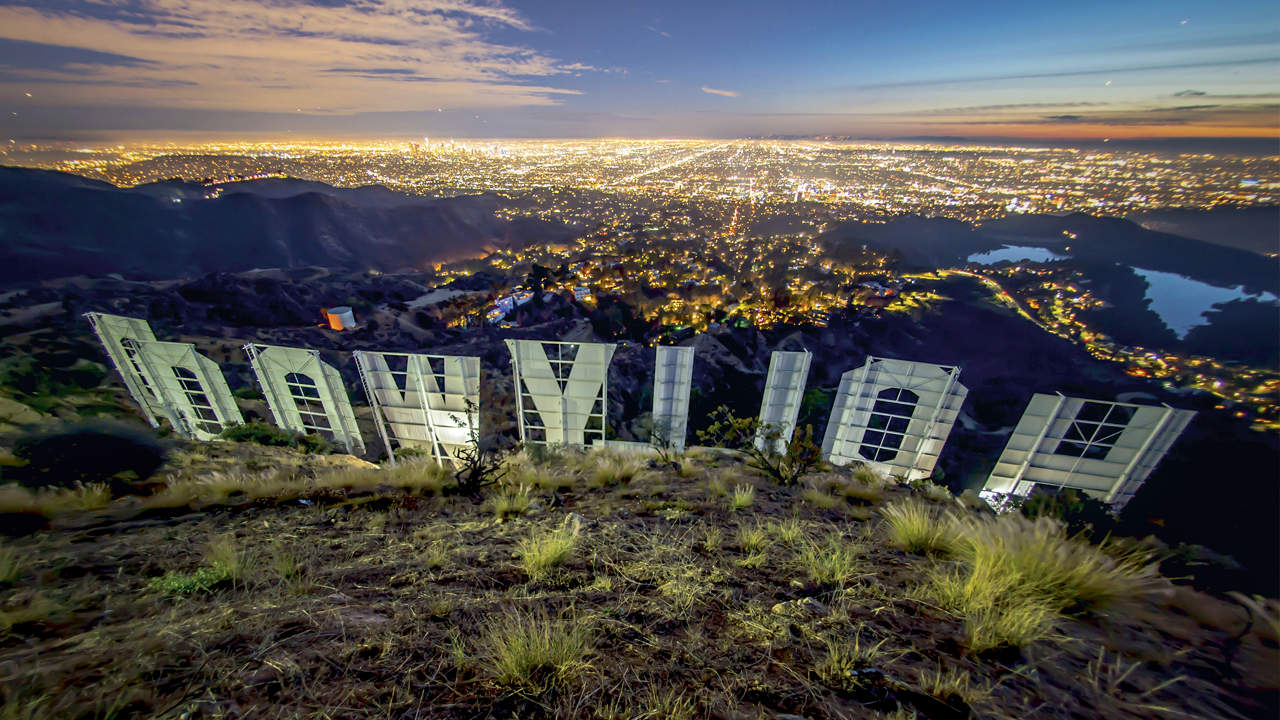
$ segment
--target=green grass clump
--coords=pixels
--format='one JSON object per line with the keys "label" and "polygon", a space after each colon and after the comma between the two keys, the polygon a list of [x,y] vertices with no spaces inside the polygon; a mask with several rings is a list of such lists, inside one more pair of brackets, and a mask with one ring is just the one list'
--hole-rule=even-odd
{"label": "green grass clump", "polygon": [[798,518],[793,517],[785,520],[770,520],[766,522],[765,526],[769,533],[781,544],[790,547],[797,547],[807,536],[807,528]]}
{"label": "green grass clump", "polygon": [[569,558],[576,546],[579,535],[579,526],[575,523],[565,522],[556,530],[542,531],[520,541],[517,547],[517,554],[522,568],[532,581],[536,581],[546,577],[552,569],[562,564]]}
{"label": "green grass clump", "polygon": [[212,567],[202,567],[190,573],[171,571],[162,576],[152,579],[147,585],[148,589],[168,595],[191,595],[210,591],[228,579],[225,574]]}
{"label": "green grass clump", "polygon": [[226,428],[221,434],[222,438],[236,442],[254,443],[265,446],[288,447],[312,454],[326,454],[332,449],[327,440],[316,434],[306,435],[282,429],[270,424],[261,422],[248,422]]}
{"label": "green grass clump", "polygon": [[940,513],[933,507],[922,502],[909,500],[892,504],[884,508],[881,513],[892,545],[908,552],[924,554],[948,554],[956,551],[958,540],[955,522],[949,515]]}
{"label": "green grass clump", "polygon": [[755,502],[756,490],[754,486],[744,483],[734,487],[729,499],[730,507],[731,511],[739,511],[751,506]]}
{"label": "green grass clump", "polygon": [[501,686],[528,693],[538,693],[570,683],[589,668],[588,657],[591,651],[589,628],[584,623],[550,618],[543,609],[528,612],[512,611],[485,622],[482,628],[484,649],[487,655],[485,665],[491,680]]}
{"label": "green grass clump", "polygon": [[819,584],[845,585],[858,577],[857,562],[862,553],[862,549],[860,545],[844,538],[833,531],[824,538],[804,542],[795,556],[795,561],[801,570],[813,582]]}
{"label": "green grass clump", "polygon": [[745,553],[758,553],[764,551],[774,542],[770,532],[766,526],[760,523],[749,525],[740,525],[738,533],[738,544]]}

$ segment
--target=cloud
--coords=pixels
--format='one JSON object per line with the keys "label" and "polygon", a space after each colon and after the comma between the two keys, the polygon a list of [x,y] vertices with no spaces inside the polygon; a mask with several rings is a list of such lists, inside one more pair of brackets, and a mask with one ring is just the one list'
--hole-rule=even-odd
{"label": "cloud", "polygon": [[[97,0],[8,0],[0,3],[0,69],[20,70],[24,83],[41,85],[41,102],[63,106],[99,104],[270,112],[292,111],[299,106],[320,113],[372,112],[460,107],[503,107],[556,104],[577,91],[556,86],[556,78],[603,70],[581,63],[565,62],[523,46],[492,40],[493,32],[525,32],[537,29],[519,13],[495,0],[133,0],[118,2]],[[22,61],[24,45],[37,50],[38,61]]]}
{"label": "cloud", "polygon": [[645,26],[645,29],[667,38],[672,38],[671,34],[665,31],[659,29],[653,26]]}
{"label": "cloud", "polygon": [[1215,68],[1280,63],[1280,57],[1264,57],[1260,58],[1198,62],[1139,65],[1032,73],[970,76],[941,79],[915,80],[857,85],[840,88],[847,90],[861,90],[888,89],[912,87],[927,87],[1015,80],[1040,79],[1083,76],[1114,75],[1125,73],[1206,68]]}
{"label": "cloud", "polygon": [[703,85],[700,90],[704,93],[712,94],[727,97],[739,97],[740,93],[736,91],[726,90],[713,88]]}

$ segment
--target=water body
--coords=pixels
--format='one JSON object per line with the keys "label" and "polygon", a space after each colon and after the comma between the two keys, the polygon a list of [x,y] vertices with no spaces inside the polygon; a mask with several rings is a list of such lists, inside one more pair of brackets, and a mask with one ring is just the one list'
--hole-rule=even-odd
{"label": "water body", "polygon": [[1150,308],[1182,339],[1192,327],[1208,324],[1202,314],[1210,309],[1215,304],[1250,298],[1268,302],[1277,302],[1277,296],[1271,293],[1251,294],[1244,291],[1242,286],[1224,288],[1211,285],[1177,274],[1134,267],[1134,271],[1149,283],[1146,297],[1150,300]]}
{"label": "water body", "polygon": [[1041,263],[1062,259],[1063,256],[1044,248],[1013,245],[1015,246],[1005,246],[1000,249],[971,255],[967,258],[967,262],[987,265],[991,265],[1003,261],[1017,262],[1022,261]]}

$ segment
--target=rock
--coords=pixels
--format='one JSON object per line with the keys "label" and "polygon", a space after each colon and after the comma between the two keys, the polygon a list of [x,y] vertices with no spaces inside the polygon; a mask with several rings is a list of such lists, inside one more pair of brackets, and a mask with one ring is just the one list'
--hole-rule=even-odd
{"label": "rock", "polygon": [[583,516],[575,512],[570,512],[566,517],[566,522],[580,527],[592,528],[596,526],[598,523],[589,520]]}
{"label": "rock", "polygon": [[789,616],[798,616],[803,615],[821,617],[831,614],[829,608],[818,600],[809,597],[778,603],[771,608],[771,613]]}

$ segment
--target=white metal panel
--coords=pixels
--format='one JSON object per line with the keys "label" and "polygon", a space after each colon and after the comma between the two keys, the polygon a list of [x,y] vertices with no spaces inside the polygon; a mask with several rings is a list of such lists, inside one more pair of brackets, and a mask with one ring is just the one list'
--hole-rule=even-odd
{"label": "white metal panel", "polygon": [[864,365],[843,374],[823,441],[823,453],[828,462],[840,466],[856,463],[865,463],[888,475],[917,479],[930,476],[967,395],[967,388],[958,382],[959,368],[955,367],[868,356]]}
{"label": "white metal panel", "polygon": [[[784,451],[794,431],[813,354],[806,350],[799,352],[773,351],[764,390],[759,418],[762,430],[778,431],[779,435],[775,443],[775,448],[779,453]],[[756,438],[757,447],[762,446],[765,439],[761,436]]]}
{"label": "white metal panel", "polygon": [[655,351],[655,363],[654,398],[652,415],[653,433],[650,440],[656,445],[663,443],[673,451],[682,452],[685,447],[694,355],[693,347],[673,346],[656,346]]}
{"label": "white metal panel", "polygon": [[480,357],[469,357],[357,351],[355,356],[365,390],[374,411],[375,420],[391,461],[396,462],[391,440],[404,447],[426,447],[437,462],[456,462],[459,450],[472,444],[479,427],[480,379]]}
{"label": "white metal panel", "polygon": [[191,439],[205,441],[217,440],[223,430],[230,426],[243,423],[243,419],[218,365],[208,358],[198,353],[191,343],[124,340],[124,346],[136,350],[136,358],[145,369],[166,416],[178,434]]}
{"label": "white metal panel", "polygon": [[152,427],[159,427],[159,418],[164,416],[160,398],[151,388],[144,369],[133,348],[124,346],[124,340],[140,341],[156,341],[155,335],[145,319],[90,312],[84,315],[95,332],[129,392]]}
{"label": "white metal panel", "polygon": [[1133,496],[1194,415],[1194,411],[1176,409],[1166,405],[1148,406],[1037,393],[1032,398],[987,481],[984,492],[1026,496],[1036,484],[1075,488],[1106,501],[1119,509]]}
{"label": "white metal panel", "polygon": [[309,349],[249,344],[244,347],[277,425],[283,429],[303,433],[317,433],[343,445],[349,454],[364,454],[365,447],[354,418],[352,407],[340,375],[337,370],[321,359],[317,351]]}
{"label": "white metal panel", "polygon": [[512,356],[521,441],[528,444],[567,445],[585,446],[595,439],[604,440],[605,429],[608,369],[615,349],[614,344],[557,342],[507,339],[506,343]]}

